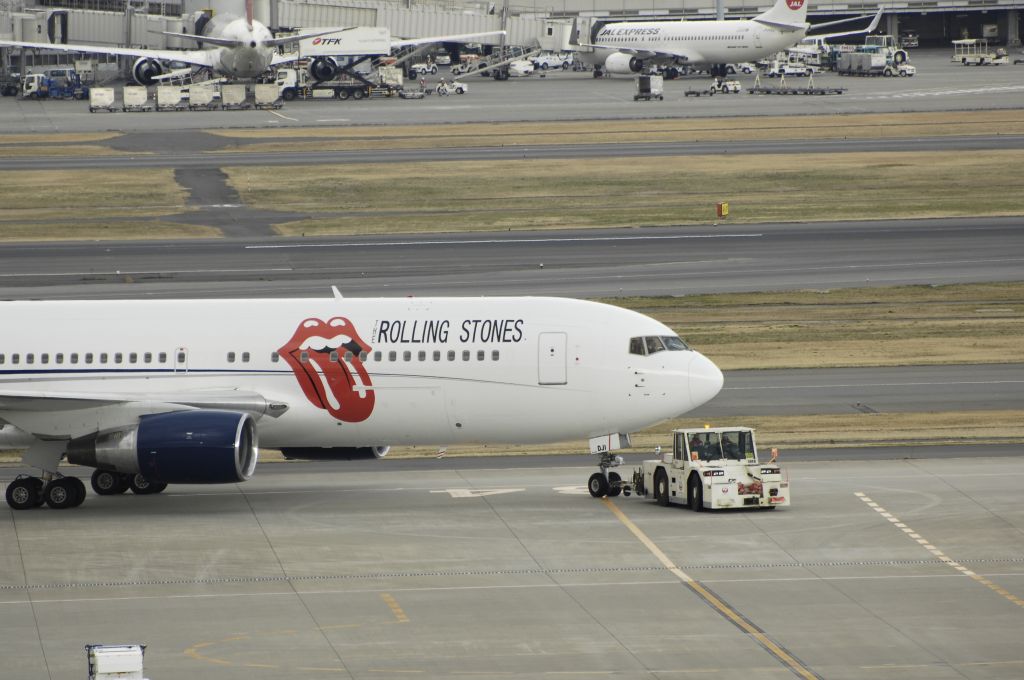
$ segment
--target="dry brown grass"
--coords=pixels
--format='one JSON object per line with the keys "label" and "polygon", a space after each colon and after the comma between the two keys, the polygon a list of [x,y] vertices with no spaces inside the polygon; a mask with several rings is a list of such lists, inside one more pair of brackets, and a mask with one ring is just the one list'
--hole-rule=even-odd
{"label": "dry brown grass", "polygon": [[573,159],[489,162],[446,162],[361,164],[357,173],[343,166],[292,167],[225,167],[231,183],[250,207],[334,214],[278,225],[279,232],[289,235],[350,234],[704,224],[714,221],[716,201],[730,203],[730,222],[810,221],[1012,215],[1024,212],[1020,179],[1013,173],[993,173],[991,168],[1024,165],[1024,150],[977,152],[967,157],[941,152],[920,152],[632,158],[628,163],[603,163]]}
{"label": "dry brown grass", "polygon": [[610,303],[625,306],[663,321],[726,370],[753,368],[815,368],[837,366],[927,365],[961,363],[1024,362],[1024,282],[1005,283],[899,287],[705,295],[680,297],[611,299]]}

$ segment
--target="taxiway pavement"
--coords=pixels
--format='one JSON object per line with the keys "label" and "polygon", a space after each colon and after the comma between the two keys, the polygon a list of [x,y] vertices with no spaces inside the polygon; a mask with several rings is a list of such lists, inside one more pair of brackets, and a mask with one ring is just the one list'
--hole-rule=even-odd
{"label": "taxiway pavement", "polygon": [[23,680],[62,680],[85,676],[85,643],[147,643],[146,676],[163,680],[203,678],[402,678],[711,677],[906,678],[1019,678],[1024,666],[1018,626],[1024,605],[1024,513],[1018,500],[1024,463],[1014,458],[790,463],[793,505],[781,510],[698,514],[680,507],[663,508],[639,498],[591,499],[582,487],[592,468],[533,466],[527,461],[505,468],[464,467],[404,470],[399,461],[379,461],[373,473],[324,464],[262,466],[252,482],[228,488],[181,487],[159,496],[91,497],[76,511],[3,512],[0,518],[0,677]]}

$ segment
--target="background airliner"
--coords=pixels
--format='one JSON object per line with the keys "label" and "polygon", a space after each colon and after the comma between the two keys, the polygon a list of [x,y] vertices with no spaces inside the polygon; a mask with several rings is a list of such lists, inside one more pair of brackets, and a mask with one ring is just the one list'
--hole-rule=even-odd
{"label": "background airliner", "polygon": [[[165,35],[197,40],[203,49],[193,50],[159,50],[140,48],[107,47],[98,45],[38,43],[0,40],[0,46],[18,47],[77,53],[104,54],[137,57],[132,69],[132,76],[140,85],[153,85],[167,70],[167,62],[179,62],[202,68],[208,68],[217,75],[240,79],[252,79],[264,74],[271,66],[296,61],[300,56],[295,52],[280,54],[277,47],[296,44],[305,39],[338,33],[341,29],[275,38],[267,26],[254,19],[253,0],[245,0],[245,18],[227,14],[201,15],[196,24],[196,34],[164,32]],[[492,32],[400,40],[392,40],[392,49],[402,46],[438,42],[460,42],[503,33],[496,31]]]}
{"label": "background airliner", "polygon": [[[621,22],[592,24],[591,36],[582,36],[574,29],[570,44],[592,48],[593,52],[582,52],[577,56],[593,66],[595,78],[605,73],[634,74],[656,66],[671,68],[711,65],[712,75],[725,76],[725,65],[743,62],[753,62],[794,45],[804,38],[811,25],[806,22],[807,0],[777,0],[771,9],[749,20]],[[818,36],[828,38],[874,31],[883,12],[878,11],[868,29]],[[816,29],[850,20],[813,25]]]}
{"label": "background airliner", "polygon": [[336,294],[334,299],[0,302],[0,447],[28,447],[22,462],[41,471],[40,476],[23,476],[8,485],[6,497],[11,508],[76,506],[85,498],[85,484],[56,470],[61,460],[96,468],[91,481],[96,493],[156,492],[170,483],[236,483],[254,474],[259,443],[298,456],[311,450],[344,458],[358,451],[381,457],[391,444],[530,443],[586,438],[605,466],[611,449],[628,433],[689,411],[716,396],[724,380],[719,369],[660,322],[632,311],[598,303],[556,298],[465,298],[345,299]]}

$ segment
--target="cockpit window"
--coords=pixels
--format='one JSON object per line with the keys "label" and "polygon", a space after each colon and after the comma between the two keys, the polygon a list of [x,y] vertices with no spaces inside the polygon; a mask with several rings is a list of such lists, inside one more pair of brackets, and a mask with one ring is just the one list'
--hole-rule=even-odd
{"label": "cockpit window", "polygon": [[689,350],[688,345],[683,340],[676,336],[662,336],[662,339],[666,347],[669,351],[682,351]]}
{"label": "cockpit window", "polygon": [[630,339],[629,351],[632,354],[644,356],[654,354],[658,352],[666,350],[671,351],[684,351],[690,349],[686,343],[677,336],[648,336],[644,337],[634,337]]}
{"label": "cockpit window", "polygon": [[645,338],[645,343],[648,356],[649,355],[665,350],[665,347],[660,337],[656,336],[649,336]]}

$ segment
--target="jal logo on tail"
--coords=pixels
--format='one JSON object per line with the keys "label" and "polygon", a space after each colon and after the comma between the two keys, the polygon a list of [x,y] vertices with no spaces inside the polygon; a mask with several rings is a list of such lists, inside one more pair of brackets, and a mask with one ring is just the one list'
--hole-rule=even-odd
{"label": "jal logo on tail", "polygon": [[787,0],[787,5],[790,9],[795,11],[800,9],[804,4],[804,0]]}

